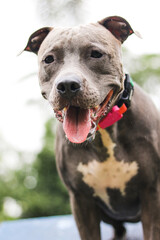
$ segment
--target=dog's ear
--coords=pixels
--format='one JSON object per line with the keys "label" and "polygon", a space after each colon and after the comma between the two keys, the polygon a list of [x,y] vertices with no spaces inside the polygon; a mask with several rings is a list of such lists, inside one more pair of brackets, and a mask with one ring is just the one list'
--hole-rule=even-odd
{"label": "dog's ear", "polygon": [[45,28],[42,28],[33,33],[30,37],[28,41],[27,45],[24,50],[25,51],[33,52],[33,53],[37,54],[40,47],[43,41],[49,33],[53,28],[47,27],[43,27]]}
{"label": "dog's ear", "polygon": [[134,32],[130,25],[124,18],[117,16],[110,16],[112,17],[108,17],[98,22],[98,23],[102,25],[110,31],[122,44],[128,37],[130,35]]}

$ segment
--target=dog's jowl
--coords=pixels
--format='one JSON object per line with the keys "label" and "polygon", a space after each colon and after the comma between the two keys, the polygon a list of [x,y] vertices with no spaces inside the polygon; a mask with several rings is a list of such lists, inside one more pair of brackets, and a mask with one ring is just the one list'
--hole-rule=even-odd
{"label": "dog's jowl", "polygon": [[97,23],[70,28],[42,28],[32,34],[25,49],[38,55],[40,88],[44,98],[48,100],[58,120],[56,143],[56,160],[59,173],[68,190],[72,209],[77,225],[82,240],[100,240],[100,222],[103,221],[112,225],[115,231],[114,239],[125,239],[126,231],[123,225],[126,222],[133,222],[142,221],[144,236],[144,240],[160,240],[160,234],[160,115],[154,106],[149,97],[137,84],[133,83],[129,75],[124,73],[121,54],[121,45],[134,31],[126,20],[117,16],[105,18]]}

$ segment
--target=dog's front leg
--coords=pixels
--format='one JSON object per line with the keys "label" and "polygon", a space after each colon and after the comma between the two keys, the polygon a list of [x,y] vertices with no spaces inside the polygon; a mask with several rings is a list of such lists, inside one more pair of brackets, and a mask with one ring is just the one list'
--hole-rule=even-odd
{"label": "dog's front leg", "polygon": [[101,239],[100,234],[100,223],[99,212],[98,212],[96,207],[95,204],[91,198],[89,201],[89,199],[82,196],[73,194],[71,192],[70,197],[71,205],[73,214],[76,221],[77,227],[78,227],[81,239],[82,240],[99,240]]}
{"label": "dog's front leg", "polygon": [[142,220],[144,236],[144,240],[160,240],[160,183],[157,188],[157,190],[155,186],[155,189],[149,189],[143,192],[142,211],[142,215],[141,220]]}

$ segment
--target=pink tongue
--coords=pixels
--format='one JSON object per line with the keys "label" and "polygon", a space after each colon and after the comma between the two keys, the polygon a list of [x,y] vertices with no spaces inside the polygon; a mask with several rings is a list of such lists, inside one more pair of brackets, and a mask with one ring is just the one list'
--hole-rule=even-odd
{"label": "pink tongue", "polygon": [[66,135],[70,142],[75,143],[81,143],[85,141],[91,128],[91,123],[89,110],[87,109],[82,109],[75,107],[69,107],[67,110],[64,120],[63,124],[63,128]]}

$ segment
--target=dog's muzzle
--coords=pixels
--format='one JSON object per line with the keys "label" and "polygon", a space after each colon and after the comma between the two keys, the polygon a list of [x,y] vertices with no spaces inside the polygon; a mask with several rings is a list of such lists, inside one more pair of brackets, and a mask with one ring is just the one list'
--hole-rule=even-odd
{"label": "dog's muzzle", "polygon": [[80,90],[80,85],[78,81],[73,81],[73,78],[72,81],[64,80],[58,83],[57,86],[57,90],[61,96],[65,99],[66,99],[66,103],[69,103],[61,110],[54,110],[57,119],[63,123],[63,129],[66,135],[70,142],[75,143],[81,143],[89,139],[94,139],[95,134],[97,126],[98,123],[101,118],[106,115],[106,114],[110,108],[111,101],[113,94],[113,90],[111,89],[102,103],[92,108],[82,108],[79,106],[75,106],[71,104],[72,100],[71,100]]}

